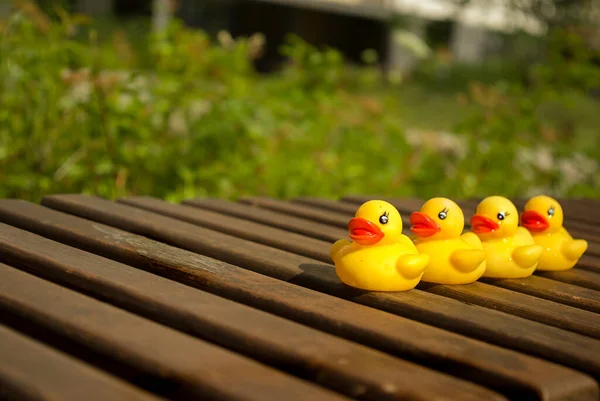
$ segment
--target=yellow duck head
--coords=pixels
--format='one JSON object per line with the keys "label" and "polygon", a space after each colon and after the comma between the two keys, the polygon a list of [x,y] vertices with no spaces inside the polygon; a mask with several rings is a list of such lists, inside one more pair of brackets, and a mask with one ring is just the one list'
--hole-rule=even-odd
{"label": "yellow duck head", "polygon": [[377,245],[389,245],[397,242],[402,233],[403,226],[400,214],[394,206],[387,202],[379,200],[371,200],[361,205],[356,212],[355,217],[350,220],[348,227],[352,241],[362,246]]}
{"label": "yellow duck head", "polygon": [[562,208],[556,200],[547,196],[541,195],[533,198],[528,201],[525,206],[524,211],[521,216],[521,225],[531,232],[543,232],[552,233],[557,232],[563,227],[563,219],[564,217]]}
{"label": "yellow duck head", "polygon": [[448,198],[437,197],[429,200],[424,204],[419,212],[412,213],[410,217],[411,227],[411,231],[416,235],[422,239],[435,240],[441,240],[457,238],[461,235],[464,227],[464,216],[460,207],[454,202]]}
{"label": "yellow duck head", "polygon": [[517,231],[519,220],[518,212],[515,206],[509,199],[499,196],[490,196],[480,202],[476,210],[476,214],[472,216],[471,221],[472,231],[478,235],[482,239],[490,239],[507,237],[515,235]]}

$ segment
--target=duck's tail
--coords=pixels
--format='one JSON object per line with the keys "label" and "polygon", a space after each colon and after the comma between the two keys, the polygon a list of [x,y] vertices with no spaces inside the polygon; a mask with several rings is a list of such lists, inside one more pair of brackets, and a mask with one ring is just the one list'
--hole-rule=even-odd
{"label": "duck's tail", "polygon": [[467,273],[472,271],[476,269],[485,261],[486,257],[486,251],[479,249],[463,249],[454,251],[451,255],[450,260],[453,266],[458,270],[462,272]]}
{"label": "duck's tail", "polygon": [[514,260],[516,264],[522,268],[530,268],[538,263],[540,257],[543,251],[543,247],[539,245],[528,245],[519,247],[514,250],[512,255]]}
{"label": "duck's tail", "polygon": [[569,260],[573,261],[579,259],[587,249],[588,245],[587,241],[583,240],[571,240],[573,241],[568,241],[564,243],[561,250],[565,257]]}

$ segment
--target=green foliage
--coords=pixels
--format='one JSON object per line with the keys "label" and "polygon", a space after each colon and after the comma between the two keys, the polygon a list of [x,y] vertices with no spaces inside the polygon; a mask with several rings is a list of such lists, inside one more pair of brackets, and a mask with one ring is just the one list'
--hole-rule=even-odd
{"label": "green foliage", "polygon": [[[600,110],[600,101],[589,98],[590,91],[600,89],[600,67],[594,64],[594,60],[600,61],[600,52],[586,45],[581,34],[558,29],[547,36],[547,58],[542,62],[531,65],[527,71],[529,84],[525,85],[522,81],[503,80],[489,85],[475,84],[470,87],[470,100],[478,106],[477,111],[456,129],[479,140],[470,143],[469,152],[474,156],[464,161],[456,168],[479,172],[473,175],[475,186],[472,193],[481,195],[480,183],[486,181],[491,185],[503,185],[506,193],[515,193],[527,184],[534,192],[544,191],[560,195],[567,194],[574,196],[597,196],[600,192],[600,144],[597,133],[598,125],[589,131],[581,129],[580,114],[584,107],[591,105],[592,110]],[[513,159],[513,163],[496,172],[490,164],[507,157]],[[587,115],[598,115],[595,111],[587,110]]]}
{"label": "green foliage", "polygon": [[[207,195],[223,197],[258,194],[280,197],[311,195],[336,197],[350,193],[380,193],[384,195],[457,196],[503,192],[509,195],[521,195],[540,176],[544,187],[568,193],[574,188],[563,186],[555,174],[545,181],[546,172],[535,172],[532,179],[520,177],[514,163],[521,141],[515,133],[538,124],[521,118],[513,124],[513,109],[501,109],[491,117],[484,112],[464,125],[465,136],[446,134],[431,136],[406,130],[401,114],[406,110],[397,93],[403,88],[386,84],[377,66],[349,67],[337,50],[316,48],[293,36],[282,50],[290,59],[290,65],[277,75],[260,76],[252,69],[252,60],[260,55],[264,39],[259,35],[234,40],[224,31],[214,40],[201,31],[189,29],[176,22],[165,32],[132,43],[123,31],[117,31],[109,41],[87,26],[85,19],[58,11],[52,20],[32,5],[26,5],[0,26],[0,196],[36,200],[49,193],[84,192],[111,198],[129,195],[152,195],[171,200]],[[495,159],[467,153],[482,144],[478,137],[491,138],[511,133],[508,144],[494,148]],[[578,193],[598,194],[598,187],[584,181]],[[376,62],[376,54],[365,52],[365,61]],[[529,110],[523,101],[519,116]]]}

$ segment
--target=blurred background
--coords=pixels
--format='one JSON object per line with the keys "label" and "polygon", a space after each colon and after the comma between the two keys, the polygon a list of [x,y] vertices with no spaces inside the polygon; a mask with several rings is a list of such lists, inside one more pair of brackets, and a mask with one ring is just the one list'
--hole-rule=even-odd
{"label": "blurred background", "polygon": [[348,194],[431,197],[441,195],[459,198],[494,194],[522,197],[542,193],[558,196],[599,197],[600,189],[600,0],[53,0],[23,1],[0,0],[0,196],[36,200],[49,193],[80,192],[111,198],[129,195],[150,195],[173,201],[198,196],[233,198],[243,195],[263,195],[281,198],[308,195],[336,198]]}

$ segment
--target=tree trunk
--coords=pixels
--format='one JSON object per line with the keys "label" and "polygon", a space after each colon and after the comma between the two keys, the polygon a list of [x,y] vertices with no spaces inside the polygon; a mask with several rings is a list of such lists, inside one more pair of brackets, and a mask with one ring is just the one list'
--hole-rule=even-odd
{"label": "tree trunk", "polygon": [[164,30],[167,28],[172,14],[173,8],[172,0],[153,0],[153,11],[152,9],[153,17],[153,29],[155,32]]}
{"label": "tree trunk", "polygon": [[77,0],[76,7],[77,12],[88,15],[93,17],[97,17],[104,16],[111,14],[113,10],[113,0]]}
{"label": "tree trunk", "polygon": [[8,19],[11,14],[13,6],[10,2],[5,2],[2,0],[0,0],[0,20],[3,20]]}

